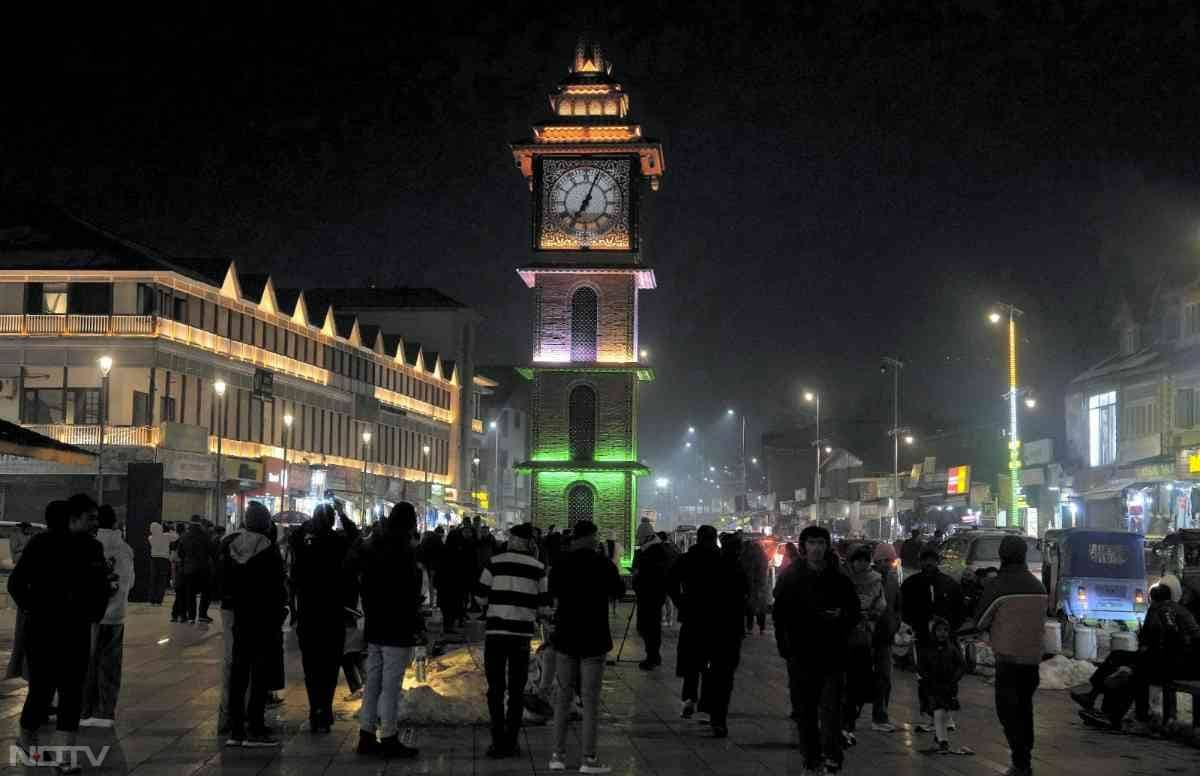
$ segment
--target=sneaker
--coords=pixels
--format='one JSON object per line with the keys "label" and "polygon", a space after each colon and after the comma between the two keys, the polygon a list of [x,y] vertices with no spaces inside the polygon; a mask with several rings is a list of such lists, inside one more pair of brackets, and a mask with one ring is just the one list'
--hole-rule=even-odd
{"label": "sneaker", "polygon": [[567,766],[564,753],[553,752],[548,767],[550,771],[565,771]]}
{"label": "sneaker", "polygon": [[206,616],[201,616],[197,618],[197,623],[210,624],[213,622],[213,618]]}
{"label": "sneaker", "polygon": [[248,734],[242,745],[247,748],[265,748],[279,746],[280,744],[279,740],[273,736],[270,732],[265,731]]}
{"label": "sneaker", "polygon": [[611,772],[611,767],[601,762],[598,757],[585,757],[580,767],[579,772],[585,774],[607,774]]}
{"label": "sneaker", "polygon": [[245,736],[241,735],[231,734],[225,742],[225,747],[243,747],[245,740]]}
{"label": "sneaker", "polygon": [[844,748],[850,748],[856,746],[857,742],[856,736],[852,731],[843,730],[842,733]]}
{"label": "sneaker", "polygon": [[698,723],[706,725],[711,723],[711,716],[708,712],[702,711],[698,711],[695,718]]}
{"label": "sneaker", "polygon": [[924,733],[931,733],[935,732],[935,728],[932,724],[924,723],[920,723],[914,726],[914,728],[917,732]]}
{"label": "sneaker", "polygon": [[363,699],[363,687],[358,689],[344,696],[343,700],[346,702],[350,702]]}
{"label": "sneaker", "polygon": [[108,718],[90,717],[79,722],[81,727],[113,728],[115,724],[115,720]]}
{"label": "sneaker", "polygon": [[891,723],[886,721],[884,722],[872,722],[871,728],[873,731],[883,733],[892,733],[896,731],[896,727]]}
{"label": "sneaker", "polygon": [[695,702],[690,700],[686,701],[683,701],[680,716],[684,719],[691,719],[695,713]]}
{"label": "sneaker", "polygon": [[366,731],[360,729],[358,742],[355,750],[356,754],[363,755],[373,755],[378,754],[379,743],[374,733]]}

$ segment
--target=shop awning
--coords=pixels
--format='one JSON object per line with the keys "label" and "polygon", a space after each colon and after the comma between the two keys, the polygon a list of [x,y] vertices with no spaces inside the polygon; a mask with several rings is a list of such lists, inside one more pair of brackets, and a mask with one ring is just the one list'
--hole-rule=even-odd
{"label": "shop awning", "polygon": [[1135,484],[1136,480],[1131,478],[1110,481],[1090,490],[1079,493],[1078,496],[1086,501],[1096,501],[1111,498],[1119,497],[1125,489]]}
{"label": "shop awning", "polygon": [[87,465],[94,463],[97,454],[83,448],[61,442],[13,423],[0,420],[0,454],[8,455],[62,464]]}

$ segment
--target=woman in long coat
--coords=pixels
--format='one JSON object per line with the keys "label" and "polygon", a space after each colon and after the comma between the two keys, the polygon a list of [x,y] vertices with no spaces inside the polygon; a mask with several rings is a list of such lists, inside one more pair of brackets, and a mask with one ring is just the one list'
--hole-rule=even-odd
{"label": "woman in long coat", "polygon": [[739,562],[747,580],[748,586],[745,614],[745,627],[748,635],[752,633],[754,624],[757,623],[760,635],[765,632],[766,615],[771,605],[771,592],[767,558],[761,544],[756,541],[744,541],[741,547]]}

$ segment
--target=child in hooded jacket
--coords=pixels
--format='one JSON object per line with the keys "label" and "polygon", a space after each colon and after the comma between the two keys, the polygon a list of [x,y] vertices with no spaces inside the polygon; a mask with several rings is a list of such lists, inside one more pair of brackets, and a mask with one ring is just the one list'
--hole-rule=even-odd
{"label": "child in hooded jacket", "polygon": [[919,681],[925,688],[923,695],[928,705],[922,712],[933,715],[936,747],[940,753],[949,753],[948,724],[949,713],[959,709],[958,694],[958,683],[966,672],[965,659],[956,641],[952,638],[950,623],[944,618],[935,615],[930,622],[930,631],[933,638],[933,645],[920,650],[918,654]]}

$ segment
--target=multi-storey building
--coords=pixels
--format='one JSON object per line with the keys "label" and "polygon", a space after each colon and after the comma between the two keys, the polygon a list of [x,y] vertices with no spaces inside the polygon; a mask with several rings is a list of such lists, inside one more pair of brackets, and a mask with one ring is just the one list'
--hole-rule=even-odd
{"label": "multi-storey building", "polygon": [[[1165,284],[1149,299],[1122,306],[1115,319],[1115,353],[1074,378],[1066,395],[1067,466],[1074,472],[1074,488],[1080,498],[1070,510],[1059,509],[1060,519],[1091,527],[1122,528],[1157,536],[1182,528],[1200,528],[1200,282]],[[1059,489],[1065,500],[1070,492],[1066,487]]]}
{"label": "multi-storey building", "polygon": [[479,463],[477,473],[481,482],[487,483],[491,509],[496,517],[497,524],[506,527],[529,520],[531,486],[530,475],[516,468],[517,463],[528,460],[530,448],[529,385],[513,366],[503,367],[481,367],[480,371],[490,380],[491,390],[482,397],[482,414],[486,421],[485,429],[486,435],[478,452]]}
{"label": "multi-storey building", "polygon": [[[207,514],[221,525],[236,516],[247,498],[261,498],[274,510],[291,507],[306,510],[329,489],[349,504],[354,514],[404,499],[435,510],[454,500],[468,473],[462,462],[465,416],[459,365],[405,338],[406,332],[366,324],[338,309],[336,298],[311,299],[302,290],[280,290],[271,276],[246,273],[233,261],[169,259],[49,208],[24,206],[0,215],[0,415],[60,440],[102,451],[104,501],[122,505],[143,487],[129,467],[133,463],[158,463],[162,490],[162,514],[167,520]],[[0,458],[0,482],[6,519],[39,519],[46,502],[72,492],[97,490],[96,470]],[[101,357],[111,358],[111,372],[102,376]]]}

